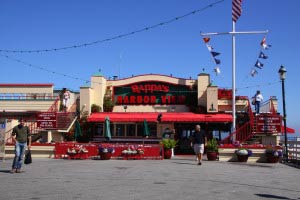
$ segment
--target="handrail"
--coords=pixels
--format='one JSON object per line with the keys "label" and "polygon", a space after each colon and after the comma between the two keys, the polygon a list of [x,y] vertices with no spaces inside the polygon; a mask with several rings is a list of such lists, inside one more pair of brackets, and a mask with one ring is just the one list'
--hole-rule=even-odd
{"label": "handrail", "polygon": [[59,132],[66,132],[66,133],[70,131],[71,128],[77,119],[78,118],[76,115],[75,117],[71,123],[70,124],[68,128],[69,129],[63,130],[56,130]]}
{"label": "handrail", "polygon": [[229,143],[231,142],[231,138],[235,135],[236,136],[236,140],[242,143],[244,142],[254,135],[256,133],[252,133],[252,131],[254,120],[253,113],[251,107],[251,105],[249,99],[247,99],[248,103],[248,107],[249,121],[247,122],[237,129],[222,140],[221,143]]}
{"label": "handrail", "polygon": [[57,98],[59,96],[55,95],[33,95],[29,96],[25,95],[0,95],[0,100],[52,100]]}
{"label": "handrail", "polygon": [[59,95],[50,107],[49,106],[48,112],[58,112],[58,101],[60,100]]}

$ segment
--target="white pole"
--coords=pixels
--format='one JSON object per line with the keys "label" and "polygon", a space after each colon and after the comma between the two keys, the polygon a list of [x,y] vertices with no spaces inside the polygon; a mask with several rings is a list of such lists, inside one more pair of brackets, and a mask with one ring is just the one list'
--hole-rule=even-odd
{"label": "white pole", "polygon": [[[233,31],[232,38],[232,112],[233,122],[232,131],[233,133],[236,129],[236,117],[235,96],[236,96],[235,93],[236,86],[235,81],[235,71],[236,65],[235,60],[236,62],[235,53],[235,23],[236,22],[232,21],[232,33]],[[234,136],[233,141],[235,141],[235,137]]]}
{"label": "white pole", "polygon": [[249,34],[264,34],[268,33],[268,30],[264,31],[239,31],[235,32],[237,31],[227,32],[220,32],[204,33],[200,33],[202,37],[203,36],[208,36],[221,35],[225,35],[232,34],[230,35],[236,34],[234,35]]}

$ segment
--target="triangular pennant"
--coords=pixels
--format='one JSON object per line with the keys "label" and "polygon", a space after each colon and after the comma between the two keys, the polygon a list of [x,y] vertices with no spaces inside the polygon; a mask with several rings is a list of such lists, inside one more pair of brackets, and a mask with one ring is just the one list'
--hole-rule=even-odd
{"label": "triangular pennant", "polygon": [[266,37],[264,37],[261,42],[260,45],[261,45],[263,49],[267,49],[271,47],[271,45],[268,45],[266,42]]}
{"label": "triangular pennant", "polygon": [[255,64],[255,67],[262,69],[263,65],[263,63],[261,63],[258,59]]}
{"label": "triangular pennant", "polygon": [[222,62],[218,59],[214,58],[215,63],[218,65]]}
{"label": "triangular pennant", "polygon": [[261,53],[260,51],[259,58],[266,59],[269,57],[262,52]]}
{"label": "triangular pennant", "polygon": [[218,52],[211,51],[212,56],[214,57],[220,55],[220,53]]}
{"label": "triangular pennant", "polygon": [[219,68],[220,67],[215,67],[214,70],[214,72],[217,74],[215,75],[219,75],[221,72]]}
{"label": "triangular pennant", "polygon": [[251,72],[251,76],[253,77],[257,74],[259,73],[254,69],[252,69]]}
{"label": "triangular pennant", "polygon": [[206,45],[207,47],[210,52],[214,49],[211,45],[207,44]]}
{"label": "triangular pennant", "polygon": [[206,37],[208,38],[203,38],[204,42],[207,43],[210,41],[210,38]]}

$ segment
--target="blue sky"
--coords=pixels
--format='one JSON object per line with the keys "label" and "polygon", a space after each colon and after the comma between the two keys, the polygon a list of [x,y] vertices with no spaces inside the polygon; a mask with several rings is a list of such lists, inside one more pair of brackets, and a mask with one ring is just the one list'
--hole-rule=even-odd
{"label": "blue sky", "polygon": [[[89,80],[91,75],[101,69],[103,74],[108,77],[118,75],[122,78],[146,73],[171,74],[176,77],[195,78],[203,69],[212,76],[213,83],[221,88],[230,88],[232,79],[231,72],[231,36],[220,36],[212,37],[210,42],[216,51],[220,52],[221,73],[218,77],[212,72],[215,66],[206,47],[201,39],[200,32],[226,32],[232,30],[231,11],[231,0],[224,1],[206,10],[176,21],[167,25],[119,39],[86,47],[46,53],[1,53],[55,73],[44,71],[0,56],[1,76],[0,83],[54,83],[56,88],[66,87],[73,90],[79,90],[80,86],[85,84],[85,80]],[[4,0],[0,2],[0,49],[8,49],[13,50],[26,49],[30,50],[58,48],[96,41],[127,33],[174,18],[204,7],[217,1],[209,0],[166,0],[162,1],[144,0],[105,0],[69,1],[53,0],[49,1],[29,0],[25,1]],[[299,115],[300,110],[297,102],[300,97],[297,87],[298,76],[300,71],[299,64],[300,49],[298,35],[300,27],[300,13],[298,9],[300,5],[300,0],[243,0],[243,12],[236,25],[236,31],[269,30],[266,41],[273,46],[265,52],[270,58],[261,61],[265,64],[262,70],[258,69],[258,76],[250,77],[250,72],[257,59],[260,49],[260,42],[264,35],[243,35],[237,36],[236,43],[236,73],[237,95],[248,96],[253,96],[256,90],[261,90],[265,100],[274,95],[279,99],[279,110],[282,111],[281,85],[279,81],[278,70],[281,64],[288,70],[286,84],[287,122],[288,126],[295,128],[298,133],[300,128]],[[79,78],[78,80],[59,75],[57,73],[67,74]]]}

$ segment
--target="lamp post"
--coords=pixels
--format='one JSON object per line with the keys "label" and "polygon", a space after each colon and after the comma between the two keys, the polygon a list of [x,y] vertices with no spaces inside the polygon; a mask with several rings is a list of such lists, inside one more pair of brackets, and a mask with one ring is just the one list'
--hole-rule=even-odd
{"label": "lamp post", "polygon": [[282,83],[282,93],[283,109],[283,115],[284,127],[285,147],[285,162],[288,162],[288,152],[287,141],[287,137],[286,120],[286,113],[285,96],[285,87],[284,83],[286,78],[286,73],[287,71],[284,66],[281,65],[281,66],[278,72],[280,77],[280,79]]}

